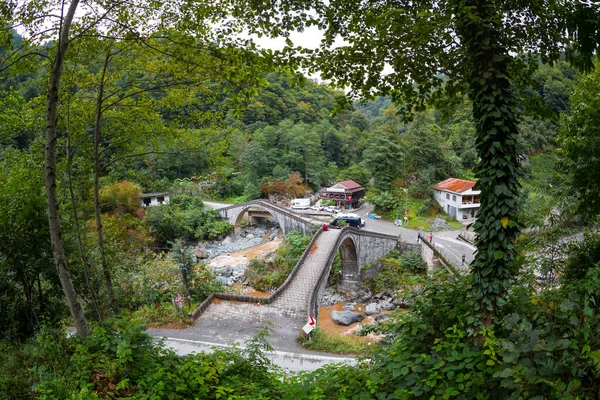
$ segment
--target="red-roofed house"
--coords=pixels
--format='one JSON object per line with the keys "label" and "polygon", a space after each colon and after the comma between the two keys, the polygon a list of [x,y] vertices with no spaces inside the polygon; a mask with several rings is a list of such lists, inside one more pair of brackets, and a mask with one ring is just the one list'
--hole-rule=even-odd
{"label": "red-roofed house", "polygon": [[320,198],[326,200],[335,200],[338,207],[344,207],[348,209],[357,208],[361,199],[363,198],[365,189],[357,183],[351,180],[341,182],[337,183],[331,187],[321,191],[320,194]]}
{"label": "red-roofed house", "polygon": [[472,190],[477,182],[453,178],[449,178],[439,183],[434,186],[434,198],[443,208],[448,215],[459,221],[468,221],[476,218],[480,205],[480,190]]}

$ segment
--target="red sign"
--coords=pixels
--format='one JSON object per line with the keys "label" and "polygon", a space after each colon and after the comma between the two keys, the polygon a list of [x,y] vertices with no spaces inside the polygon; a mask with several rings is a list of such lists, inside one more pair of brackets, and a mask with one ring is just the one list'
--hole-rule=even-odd
{"label": "red sign", "polygon": [[175,302],[180,310],[183,308],[184,299],[180,293],[178,291],[178,293],[175,299]]}
{"label": "red sign", "polygon": [[309,316],[309,320],[307,324],[302,328],[303,330],[307,335],[311,333],[311,331],[315,328],[316,322],[312,316]]}

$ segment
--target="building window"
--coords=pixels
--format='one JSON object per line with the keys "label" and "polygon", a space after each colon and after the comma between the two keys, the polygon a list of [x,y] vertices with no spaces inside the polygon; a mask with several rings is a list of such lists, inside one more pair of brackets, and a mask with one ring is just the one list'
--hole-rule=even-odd
{"label": "building window", "polygon": [[145,207],[150,206],[151,202],[151,199],[149,198],[144,198],[143,201]]}
{"label": "building window", "polygon": [[164,200],[164,196],[159,196],[157,197],[157,201],[159,204],[163,204]]}
{"label": "building window", "polygon": [[456,197],[454,194],[452,197],[452,201],[456,202]]}
{"label": "building window", "polygon": [[448,198],[449,200],[450,196],[447,192],[446,197],[447,200]]}

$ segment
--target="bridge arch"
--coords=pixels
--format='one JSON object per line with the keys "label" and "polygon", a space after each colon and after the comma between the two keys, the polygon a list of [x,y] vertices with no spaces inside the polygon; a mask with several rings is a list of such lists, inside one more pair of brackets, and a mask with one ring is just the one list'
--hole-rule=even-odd
{"label": "bridge arch", "polygon": [[278,224],[283,231],[284,227],[284,223],[281,219],[279,214],[259,205],[253,204],[255,205],[249,205],[245,207],[239,209],[237,216],[233,222],[234,227],[234,231],[239,229],[241,222],[246,214],[248,214],[248,218],[250,223],[252,224],[252,217],[250,214],[251,210],[258,210],[262,212],[268,213]]}
{"label": "bridge arch", "polygon": [[341,263],[340,278],[341,281],[355,280],[360,274],[360,266],[358,260],[358,255],[357,246],[354,238],[350,235],[342,238],[340,243],[336,250],[339,251]]}

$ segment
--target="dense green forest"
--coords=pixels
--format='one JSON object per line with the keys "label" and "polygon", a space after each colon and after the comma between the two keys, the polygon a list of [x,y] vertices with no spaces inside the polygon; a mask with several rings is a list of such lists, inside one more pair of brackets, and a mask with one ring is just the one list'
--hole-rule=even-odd
{"label": "dense green forest", "polygon": [[[253,2],[150,2],[107,4],[70,2],[1,3],[0,8],[0,300],[0,398],[410,398],[600,398],[600,291],[599,186],[600,67],[595,52],[600,41],[600,11],[593,3],[557,1],[516,3],[465,0],[359,4],[292,1],[268,6]],[[255,199],[303,197],[337,181],[351,179],[367,187],[367,201],[390,220],[410,209],[412,219],[437,214],[430,187],[448,177],[477,180],[482,195],[481,216],[475,224],[477,256],[466,276],[430,275],[422,278],[411,295],[411,309],[386,326],[385,339],[354,366],[333,365],[312,373],[290,375],[271,365],[264,353],[270,349],[263,331],[244,349],[181,357],[149,339],[142,324],[179,318],[164,287],[190,292],[189,313],[211,293],[224,290],[204,264],[193,266],[190,244],[221,237],[232,229],[203,200],[238,202]],[[324,32],[322,47],[312,50],[296,46],[289,40],[282,51],[260,49],[240,32],[279,37],[317,24]],[[278,263],[289,270],[307,245],[307,238],[292,234],[278,252]],[[142,192],[171,192],[170,204],[145,210],[139,201]],[[283,280],[271,278],[271,265],[254,263],[255,280],[266,287]],[[303,77],[301,69],[320,72],[335,88]],[[77,334],[67,338],[66,325],[75,326]],[[334,46],[336,36],[346,40],[346,46]],[[382,74],[386,63],[395,72]]]}

